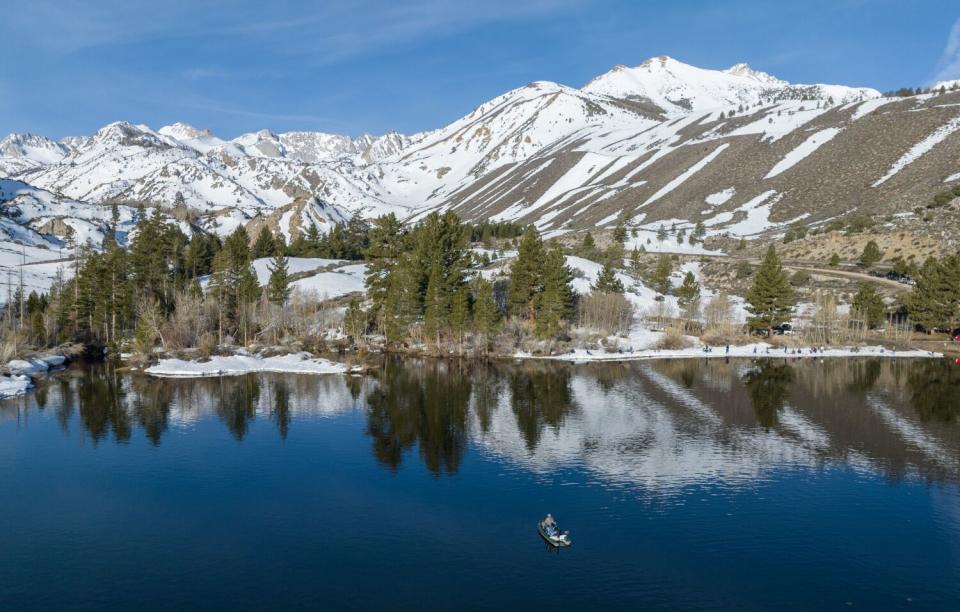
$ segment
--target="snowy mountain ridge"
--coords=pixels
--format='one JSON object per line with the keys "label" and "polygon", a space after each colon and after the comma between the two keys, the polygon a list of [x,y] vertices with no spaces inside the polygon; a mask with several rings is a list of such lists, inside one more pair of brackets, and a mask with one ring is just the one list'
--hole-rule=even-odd
{"label": "snowy mountain ridge", "polygon": [[833,100],[843,103],[879,97],[879,92],[869,88],[857,88],[835,85],[794,85],[763,72],[753,70],[743,62],[721,71],[704,69],[689,65],[665,55],[647,60],[633,69],[620,65],[590,81],[582,90],[615,98],[648,100],[665,110],[667,116],[671,117],[694,111],[712,110],[718,108],[763,104],[787,100]]}
{"label": "snowy mountain ridge", "polygon": [[928,195],[960,172],[957,163],[960,93],[883,99],[874,89],[821,84],[795,85],[741,63],[723,70],[707,70],[660,55],[632,68],[617,66],[579,88],[540,80],[497,96],[444,127],[418,134],[351,137],[320,132],[259,130],[228,139],[182,122],[157,128],[123,122],[110,123],[91,135],[59,140],[15,133],[0,141],[0,174],[71,201],[102,206],[111,203],[171,207],[179,194],[196,218],[195,225],[224,235],[240,224],[267,222],[290,238],[309,225],[339,223],[356,212],[369,217],[390,212],[413,222],[433,210],[453,210],[466,219],[492,219],[534,224],[548,233],[609,226],[623,219],[640,226],[670,222],[705,223],[711,232],[748,235],[777,230],[792,222],[818,223],[863,207],[892,213],[927,202]]}

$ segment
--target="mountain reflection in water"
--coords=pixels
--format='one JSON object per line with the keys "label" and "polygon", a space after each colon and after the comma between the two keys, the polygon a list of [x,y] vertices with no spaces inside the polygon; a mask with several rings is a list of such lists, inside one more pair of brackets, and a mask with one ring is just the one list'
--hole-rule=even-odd
{"label": "mountain reflection in water", "polygon": [[577,366],[542,362],[493,363],[385,358],[364,376],[257,375],[189,380],[156,379],[116,371],[107,365],[73,367],[42,384],[30,395],[0,403],[0,420],[27,422],[34,411],[53,411],[63,431],[101,444],[110,441],[122,444],[139,435],[160,446],[173,428],[187,432],[203,419],[219,419],[232,437],[241,442],[253,427],[274,427],[281,438],[296,435],[298,421],[360,412],[374,460],[388,470],[400,470],[405,462],[418,460],[437,477],[456,473],[468,452],[486,453],[528,470],[543,473],[568,467],[588,469],[607,482],[669,492],[672,488],[715,479],[731,483],[749,482],[768,470],[783,467],[817,468],[834,463],[896,479],[911,475],[934,481],[957,481],[960,471],[960,368],[943,360],[732,360],[675,360]]}

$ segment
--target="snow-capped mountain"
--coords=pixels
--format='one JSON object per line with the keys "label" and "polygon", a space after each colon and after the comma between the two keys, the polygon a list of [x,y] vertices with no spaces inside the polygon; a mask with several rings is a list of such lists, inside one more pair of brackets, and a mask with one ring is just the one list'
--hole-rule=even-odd
{"label": "snow-capped mountain", "polygon": [[181,122],[156,129],[117,121],[92,134],[55,141],[38,136],[10,135],[0,143],[0,174],[69,200],[96,205],[112,203],[170,206],[180,193],[202,227],[225,234],[241,223],[268,223],[290,237],[306,225],[337,223],[358,212],[369,217],[389,212],[413,221],[430,211],[452,209],[466,219],[512,220],[555,232],[610,226],[622,219],[637,225],[704,222],[711,232],[748,235],[777,230],[792,222],[817,223],[869,206],[871,214],[893,214],[926,204],[932,194],[960,178],[960,92],[885,99],[874,89],[821,84],[795,85],[740,63],[726,70],[704,70],[661,55],[632,68],[618,66],[579,89],[540,80],[498,96],[446,126],[418,134],[351,137],[317,132],[252,132],[229,139]]}
{"label": "snow-capped mountain", "polygon": [[583,87],[583,91],[620,99],[632,99],[649,101],[663,110],[666,116],[675,116],[693,112],[733,107],[763,105],[789,100],[832,100],[839,104],[879,97],[879,91],[867,88],[857,88],[835,85],[813,85],[791,84],[763,72],[753,70],[743,62],[725,70],[708,70],[689,65],[666,56],[661,56],[647,60],[633,69],[620,65],[597,77]]}
{"label": "snow-capped mountain", "polygon": [[3,158],[10,167],[23,170],[31,167],[56,163],[62,160],[70,151],[70,147],[43,136],[25,133],[23,134],[9,134],[0,141],[0,158]]}

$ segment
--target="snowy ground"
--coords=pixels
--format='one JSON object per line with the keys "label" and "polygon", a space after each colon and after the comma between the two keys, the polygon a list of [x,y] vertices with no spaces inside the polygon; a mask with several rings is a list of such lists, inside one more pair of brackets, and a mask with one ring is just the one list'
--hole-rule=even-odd
{"label": "snowy ground", "polygon": [[[341,260],[320,258],[311,258],[289,257],[287,265],[288,274],[297,274],[329,267],[338,264],[343,264],[347,262]],[[252,264],[257,275],[258,281],[261,286],[265,286],[268,282],[271,271],[272,258],[260,258],[254,260]]]}
{"label": "snowy ground", "polygon": [[259,372],[319,374],[338,374],[347,372],[351,369],[347,365],[320,358],[314,358],[308,353],[297,353],[280,356],[264,357],[246,355],[224,356],[215,356],[204,362],[175,359],[163,359],[157,364],[146,369],[145,373],[159,377],[205,377],[229,375],[237,375]]}
{"label": "snowy ground", "polygon": [[333,299],[353,293],[365,293],[365,276],[367,268],[366,264],[349,264],[328,272],[321,272],[293,282],[292,286],[295,291],[315,295],[321,299]]}

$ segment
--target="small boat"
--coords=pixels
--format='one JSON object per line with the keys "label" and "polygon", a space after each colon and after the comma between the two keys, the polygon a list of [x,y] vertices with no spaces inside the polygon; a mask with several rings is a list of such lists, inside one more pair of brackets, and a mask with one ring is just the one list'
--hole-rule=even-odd
{"label": "small boat", "polygon": [[538,531],[542,538],[550,545],[556,548],[571,546],[572,542],[569,538],[569,531],[560,532],[558,528],[555,528],[555,535],[549,535],[545,523],[545,519],[538,522]]}

